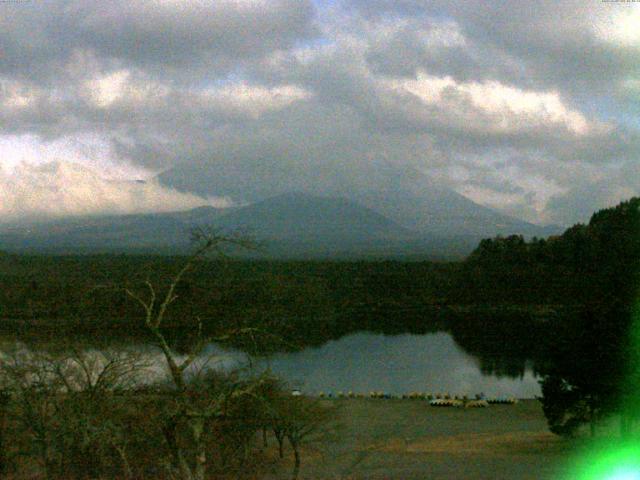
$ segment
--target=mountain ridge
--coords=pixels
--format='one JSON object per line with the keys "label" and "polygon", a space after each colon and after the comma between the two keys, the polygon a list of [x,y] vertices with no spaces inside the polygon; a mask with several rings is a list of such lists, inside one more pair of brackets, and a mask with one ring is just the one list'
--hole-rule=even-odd
{"label": "mountain ridge", "polygon": [[396,258],[400,257],[442,259],[462,258],[473,250],[483,236],[475,234],[448,235],[427,234],[407,228],[372,209],[346,198],[313,195],[301,192],[288,192],[252,204],[225,208],[204,206],[180,212],[79,217],[22,227],[0,228],[0,249],[67,254],[78,253],[125,253],[130,252],[181,253],[189,251],[190,230],[197,226],[208,225],[224,233],[241,232],[247,233],[263,245],[263,250],[249,255],[276,258]]}
{"label": "mountain ridge", "polygon": [[[357,203],[387,217],[403,227],[425,235],[448,236],[452,237],[469,235],[490,237],[497,235],[522,234],[528,236],[544,236],[562,231],[558,226],[543,227],[515,218],[474,202],[450,188],[439,185],[416,168],[391,165],[385,162],[377,162],[354,172],[343,170],[347,167],[335,167],[329,175],[322,172],[308,173],[303,177],[297,178],[294,173],[287,178],[286,172],[260,171],[249,177],[242,177],[233,165],[197,166],[192,165],[173,168],[157,176],[160,183],[177,190],[207,196],[227,196],[237,201],[253,203],[293,191],[299,191],[305,194],[344,198]],[[285,178],[285,182],[274,182],[274,178],[278,179]]]}

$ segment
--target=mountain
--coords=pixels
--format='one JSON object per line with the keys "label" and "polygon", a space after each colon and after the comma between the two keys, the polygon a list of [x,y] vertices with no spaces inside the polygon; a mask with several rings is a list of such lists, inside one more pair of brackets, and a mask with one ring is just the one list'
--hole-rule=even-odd
{"label": "mountain", "polygon": [[503,234],[519,233],[529,236],[547,236],[542,228],[505,216],[485,207],[480,206],[451,190],[435,185],[415,172],[410,174],[393,171],[384,176],[385,183],[380,182],[380,171],[370,176],[371,181],[363,180],[348,191],[338,182],[332,182],[334,195],[330,196],[299,192],[278,194],[243,206],[221,209],[202,207],[182,212],[75,218],[28,225],[0,227],[0,250],[27,251],[57,253],[134,252],[172,253],[189,251],[189,229],[199,225],[210,225],[224,232],[246,232],[259,241],[263,248],[256,255],[278,258],[411,258],[452,259],[460,258],[471,252],[482,238]]}
{"label": "mountain", "polygon": [[101,251],[161,250],[170,251],[186,246],[189,238],[189,230],[193,225],[212,224],[221,214],[222,210],[209,207],[202,207],[183,212],[144,214],[74,217],[24,225],[5,225],[0,227],[0,249],[23,251],[58,253],[83,253]]}
{"label": "mountain", "polygon": [[292,188],[308,194],[343,198],[366,207],[405,228],[423,236],[447,238],[458,237],[491,237],[497,235],[522,234],[526,236],[546,236],[562,231],[556,227],[541,227],[503,214],[495,210],[480,205],[458,193],[433,181],[415,168],[396,166],[380,162],[347,170],[347,166],[336,166],[329,171],[309,169],[311,173],[305,174],[269,169],[254,169],[251,175],[244,175],[231,164],[201,165],[192,165],[177,167],[161,174],[158,179],[164,184],[178,190],[206,195],[228,196],[237,201],[253,202],[288,193]]}
{"label": "mountain", "polygon": [[296,192],[276,196],[241,208],[231,209],[215,223],[225,229],[244,229],[261,238],[280,240],[291,238],[322,241],[343,242],[392,239],[404,239],[415,237],[414,233],[374,211],[342,198],[321,197]]}
{"label": "mountain", "polygon": [[448,239],[425,236],[403,227],[375,211],[343,198],[322,197],[300,193],[288,193],[241,207],[222,209],[204,207],[184,212],[77,218],[24,226],[5,227],[0,230],[0,250],[60,253],[139,252],[171,253],[187,251],[189,247],[189,229],[199,225],[210,225],[224,232],[238,231],[248,233],[261,243],[261,251],[250,254],[275,258],[388,258],[392,257],[451,258],[460,257],[469,252],[477,242],[469,238]]}

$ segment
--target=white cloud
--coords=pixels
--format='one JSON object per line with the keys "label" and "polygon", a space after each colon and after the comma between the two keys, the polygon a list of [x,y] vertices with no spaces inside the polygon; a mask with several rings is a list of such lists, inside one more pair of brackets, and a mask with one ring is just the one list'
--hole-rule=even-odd
{"label": "white cloud", "polygon": [[566,106],[557,92],[546,92],[530,91],[506,85],[496,81],[482,82],[458,82],[450,77],[435,77],[420,71],[416,79],[396,79],[384,81],[388,87],[399,93],[408,93],[414,96],[425,106],[437,108],[448,114],[450,118],[469,126],[476,125],[480,128],[495,133],[511,133],[547,127],[551,124],[562,126],[575,135],[587,135],[592,127],[583,114]]}
{"label": "white cloud", "polygon": [[90,99],[99,107],[108,107],[123,96],[127,81],[129,79],[130,73],[124,69],[105,76],[90,80],[85,83]]}
{"label": "white cloud", "polygon": [[294,85],[285,85],[269,88],[257,85],[251,85],[240,83],[206,90],[199,98],[207,103],[212,107],[245,115],[256,118],[266,111],[281,109],[297,101],[309,98],[311,94],[306,90]]}
{"label": "white cloud", "polygon": [[46,141],[36,135],[0,135],[0,150],[2,154],[0,162],[0,171],[4,170],[7,175],[22,164],[33,165],[40,165],[63,161],[82,165],[96,172],[103,178],[113,180],[123,180],[144,179],[150,176],[150,172],[142,168],[117,159],[109,142],[102,136],[96,134],[87,133],[62,137],[54,140]]}
{"label": "white cloud", "polygon": [[613,3],[611,4],[608,14],[599,19],[599,21],[593,23],[593,28],[597,37],[606,42],[624,47],[633,47],[640,48],[640,5],[631,3],[622,5]]}
{"label": "white cloud", "polygon": [[153,180],[144,183],[130,181],[105,179],[94,170],[78,164],[62,162],[50,162],[37,165],[22,162],[11,169],[0,169],[0,223],[84,215],[145,213],[150,212],[161,212],[185,210],[205,205],[209,205],[222,208],[230,205],[229,199],[212,197],[206,198],[180,192],[161,186]]}
{"label": "white cloud", "polygon": [[26,84],[26,83],[4,78],[0,78],[0,106],[2,110],[16,110],[28,108],[34,105],[40,96],[38,90]]}
{"label": "white cloud", "polygon": [[467,45],[467,41],[458,24],[454,22],[450,21],[432,25],[430,29],[419,32],[421,33],[424,45],[429,48],[438,48],[461,47]]}
{"label": "white cloud", "polygon": [[173,91],[168,86],[152,80],[141,73],[133,74],[131,70],[121,69],[105,74],[98,74],[85,81],[83,92],[91,104],[100,109],[106,109],[119,104],[134,107],[150,107],[165,99]]}

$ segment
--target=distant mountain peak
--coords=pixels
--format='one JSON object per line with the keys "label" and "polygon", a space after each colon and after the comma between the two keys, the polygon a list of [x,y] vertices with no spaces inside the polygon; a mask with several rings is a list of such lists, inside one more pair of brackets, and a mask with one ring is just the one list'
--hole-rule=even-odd
{"label": "distant mountain peak", "polygon": [[250,176],[242,176],[234,165],[222,163],[208,166],[184,166],[166,172],[159,177],[161,181],[171,187],[204,195],[228,196],[234,199],[243,199],[254,203],[276,198],[284,202],[315,198],[343,199],[367,208],[393,221],[401,227],[421,234],[451,237],[458,236],[486,236],[516,234],[544,236],[549,234],[549,230],[509,216],[487,207],[478,204],[449,188],[438,184],[415,167],[384,162],[369,162],[352,171],[338,165],[329,173],[322,170],[315,171],[312,167],[302,173],[299,169],[276,171],[269,169],[258,170]]}

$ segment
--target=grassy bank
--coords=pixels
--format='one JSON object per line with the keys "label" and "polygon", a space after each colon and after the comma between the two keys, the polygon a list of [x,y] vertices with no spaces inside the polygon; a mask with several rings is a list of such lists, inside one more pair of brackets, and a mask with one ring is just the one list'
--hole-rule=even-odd
{"label": "grassy bank", "polygon": [[494,405],[483,409],[438,408],[430,407],[427,401],[403,400],[344,399],[325,401],[338,405],[339,418],[336,430],[306,448],[301,478],[318,479],[338,478],[345,479],[474,479],[529,479],[534,480],[557,479],[563,465],[576,445],[575,441],[563,440],[549,432],[539,402],[535,400],[526,400],[514,405]]}

